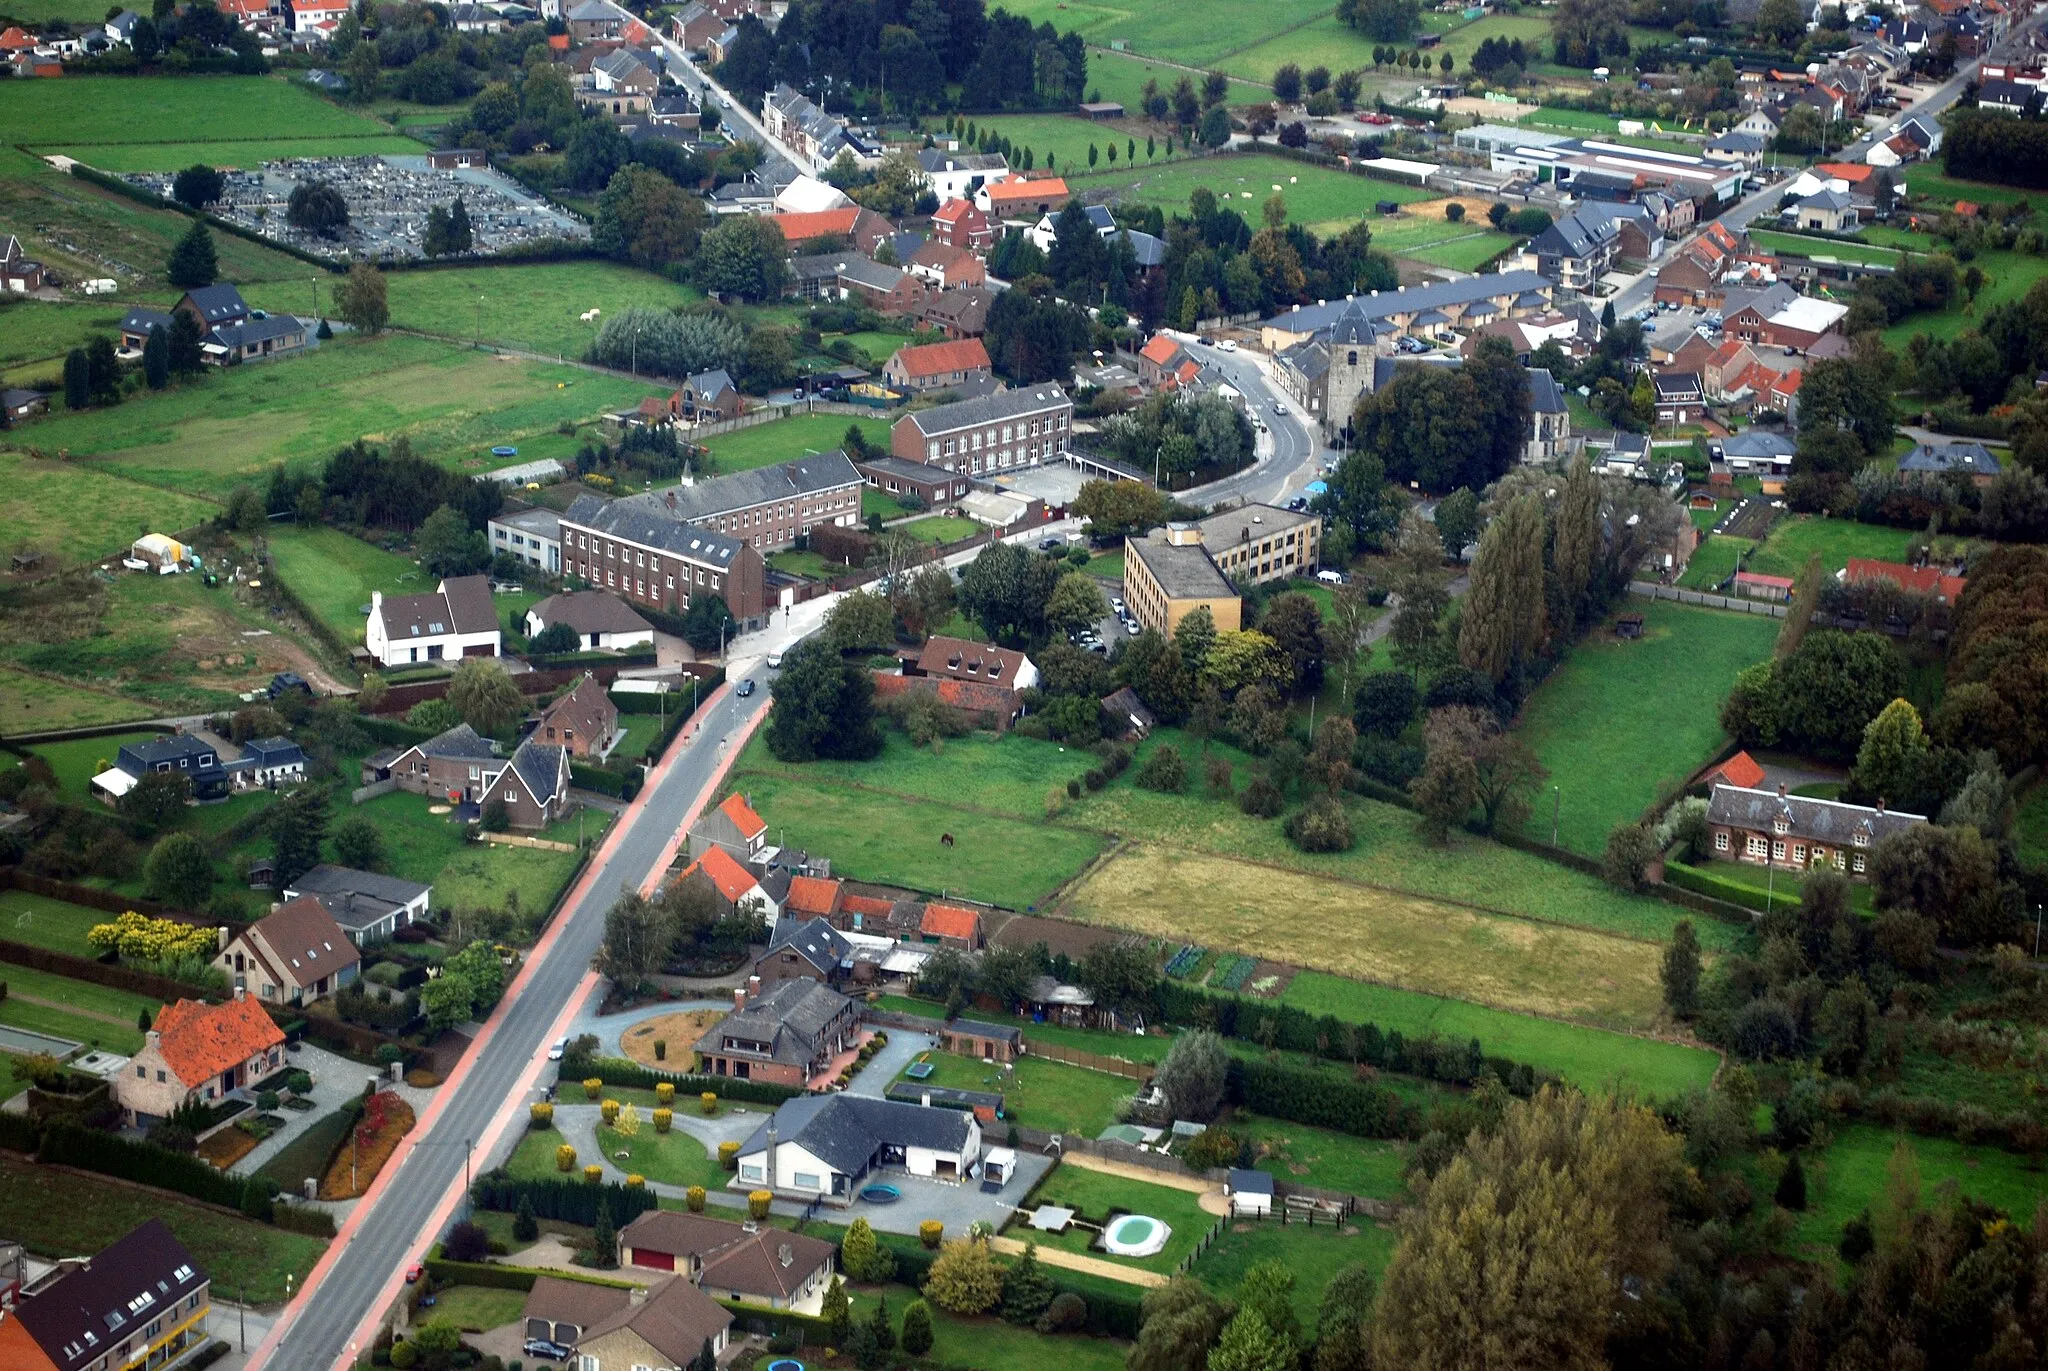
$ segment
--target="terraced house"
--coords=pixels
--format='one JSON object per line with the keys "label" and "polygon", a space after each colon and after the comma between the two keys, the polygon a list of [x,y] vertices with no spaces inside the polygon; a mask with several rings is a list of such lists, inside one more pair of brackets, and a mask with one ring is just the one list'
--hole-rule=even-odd
{"label": "terraced house", "polygon": [[1060,386],[1048,382],[905,415],[891,427],[891,453],[901,458],[972,476],[1047,463],[1067,451],[1074,407]]}
{"label": "terraced house", "polygon": [[573,580],[604,587],[633,602],[669,613],[683,613],[692,594],[721,596],[736,619],[751,627],[767,612],[766,569],[760,552],[740,539],[686,523],[669,513],[661,498],[649,494],[616,501],[593,495],[579,497],[562,519],[564,571]]}
{"label": "terraced house", "polygon": [[9,1307],[0,1310],[0,1365],[11,1371],[119,1371],[167,1367],[209,1341],[205,1327],[210,1313],[210,1276],[161,1221],[152,1217],[90,1258],[66,1261],[25,1286]]}

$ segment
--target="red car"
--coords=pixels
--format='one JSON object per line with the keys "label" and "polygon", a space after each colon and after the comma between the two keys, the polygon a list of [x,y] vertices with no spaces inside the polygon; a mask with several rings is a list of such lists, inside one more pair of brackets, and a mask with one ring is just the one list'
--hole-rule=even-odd
{"label": "red car", "polygon": [[407,1284],[417,1283],[423,1275],[423,1268],[421,1264],[414,1263],[408,1267],[405,1274],[405,1280]]}

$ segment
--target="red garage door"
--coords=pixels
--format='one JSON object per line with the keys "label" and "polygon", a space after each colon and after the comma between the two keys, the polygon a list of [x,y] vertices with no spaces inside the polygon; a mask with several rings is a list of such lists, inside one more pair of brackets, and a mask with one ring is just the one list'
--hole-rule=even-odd
{"label": "red garage door", "polygon": [[673,1254],[637,1248],[630,1249],[629,1264],[643,1268],[670,1271],[675,1270],[675,1260]]}

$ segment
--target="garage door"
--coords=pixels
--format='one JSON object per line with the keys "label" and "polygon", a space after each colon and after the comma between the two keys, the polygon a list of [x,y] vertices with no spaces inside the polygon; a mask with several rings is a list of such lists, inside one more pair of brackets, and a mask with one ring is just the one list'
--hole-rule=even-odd
{"label": "garage door", "polygon": [[671,1271],[675,1270],[675,1262],[674,1255],[669,1253],[636,1248],[631,1249],[629,1260],[630,1264],[648,1269]]}

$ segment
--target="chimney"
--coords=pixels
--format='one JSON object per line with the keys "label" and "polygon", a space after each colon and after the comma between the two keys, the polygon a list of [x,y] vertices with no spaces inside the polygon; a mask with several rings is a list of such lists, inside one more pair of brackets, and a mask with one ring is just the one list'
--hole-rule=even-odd
{"label": "chimney", "polygon": [[1880,816],[1886,813],[1886,802],[1884,798],[1880,796],[1876,801],[1875,806],[1875,812]]}
{"label": "chimney", "polygon": [[246,988],[238,986],[234,992],[234,997],[238,1002],[246,997]]}
{"label": "chimney", "polygon": [[380,608],[383,598],[383,593],[378,590],[373,590],[372,595],[372,610],[374,614]]}
{"label": "chimney", "polygon": [[1788,787],[1786,783],[1780,782],[1777,787],[1777,796],[1782,799],[1788,796]]}
{"label": "chimney", "polygon": [[160,1044],[160,1035],[157,1030],[152,1029],[147,1032],[146,1036],[148,1045],[154,1047]]}
{"label": "chimney", "polygon": [[747,988],[750,996],[759,994],[762,982],[760,975],[750,975],[748,979],[748,984]]}
{"label": "chimney", "polygon": [[777,1257],[780,1267],[789,1268],[793,1263],[793,1251],[789,1243],[778,1244]]}
{"label": "chimney", "polygon": [[225,950],[230,941],[230,930],[225,926],[217,926],[217,950]]}
{"label": "chimney", "polygon": [[648,1293],[646,1287],[636,1285],[629,1290],[629,1307],[637,1308],[644,1304]]}
{"label": "chimney", "polygon": [[744,1009],[747,1002],[747,989],[742,986],[735,986],[733,989],[734,1007],[736,1011]]}

